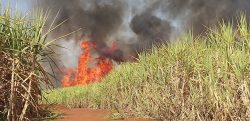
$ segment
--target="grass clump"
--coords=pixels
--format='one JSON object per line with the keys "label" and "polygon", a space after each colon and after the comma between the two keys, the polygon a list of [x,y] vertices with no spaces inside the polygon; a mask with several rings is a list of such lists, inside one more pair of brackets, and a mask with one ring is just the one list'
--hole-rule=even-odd
{"label": "grass clump", "polygon": [[42,12],[36,12],[33,17],[29,16],[23,17],[16,12],[12,13],[10,9],[0,10],[0,93],[0,120],[18,121],[27,120],[34,120],[43,117],[42,108],[39,103],[40,103],[42,95],[40,87],[41,83],[48,85],[50,84],[49,79],[46,73],[40,64],[49,53],[48,49],[49,45],[45,41],[47,35],[42,35],[42,31],[44,24],[46,18]]}
{"label": "grass clump", "polygon": [[182,37],[175,42],[160,48],[153,49],[152,52],[140,54],[139,58],[137,63],[128,63],[121,65],[115,69],[106,77],[102,83],[91,85],[84,87],[75,87],[55,90],[46,96],[50,102],[65,104],[71,107],[89,107],[98,108],[115,109],[119,112],[134,116],[143,117],[147,117],[160,120],[250,120],[250,27],[244,16],[238,19],[237,25],[233,25],[229,23],[222,23],[215,29],[208,30],[207,34],[203,36],[193,37],[191,33]]}

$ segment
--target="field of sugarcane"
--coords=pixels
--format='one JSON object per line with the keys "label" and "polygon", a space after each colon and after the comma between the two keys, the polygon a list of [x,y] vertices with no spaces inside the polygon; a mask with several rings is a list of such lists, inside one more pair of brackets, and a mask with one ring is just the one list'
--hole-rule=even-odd
{"label": "field of sugarcane", "polygon": [[42,67],[41,64],[42,61],[46,61],[46,57],[52,53],[49,48],[51,46],[45,42],[47,33],[42,34],[44,25],[46,19],[46,15],[39,11],[34,12],[29,15],[24,15],[18,14],[18,11],[12,11],[7,8],[0,11],[0,120],[2,121],[7,120],[12,121],[37,120],[45,117],[48,113],[42,105],[41,107],[42,91],[41,84],[43,87],[50,86],[50,82],[48,78],[47,74]]}
{"label": "field of sugarcane", "polygon": [[101,83],[89,85],[83,87],[79,86],[70,88],[56,89],[45,95],[50,103],[64,104],[69,107],[95,108],[110,109],[116,111],[123,116],[132,116],[150,118],[159,120],[196,121],[194,120],[203,121],[217,120],[224,121],[246,121],[250,120],[250,25],[245,16],[242,16],[232,23],[219,22],[217,28],[213,29],[208,28],[206,34],[194,37],[192,33],[184,35],[174,42],[160,47],[156,47],[148,53],[139,54],[138,62],[134,63],[125,63],[119,66],[110,73]]}
{"label": "field of sugarcane", "polygon": [[124,117],[141,117],[159,120],[222,120],[250,120],[250,25],[244,14],[232,23],[220,22],[216,28],[212,29],[208,28],[206,34],[194,37],[191,32],[181,37],[173,43],[156,47],[149,52],[140,54],[137,62],[133,63],[125,63],[118,66],[100,83],[46,91],[44,89],[51,85],[51,81],[40,63],[46,62],[49,57],[53,52],[50,48],[50,43],[46,43],[47,33],[43,31],[47,17],[41,12],[35,12],[28,16],[22,16],[7,9],[0,11],[0,114],[0,120],[20,121],[23,120],[40,120],[51,114],[41,104],[62,104],[70,107],[110,109],[114,110]]}

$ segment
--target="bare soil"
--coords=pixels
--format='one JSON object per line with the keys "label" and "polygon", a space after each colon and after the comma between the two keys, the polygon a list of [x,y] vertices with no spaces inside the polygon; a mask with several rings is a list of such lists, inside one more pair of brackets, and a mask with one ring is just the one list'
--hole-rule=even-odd
{"label": "bare soil", "polygon": [[[108,110],[103,110],[97,109],[99,110],[90,109],[76,108],[72,109],[66,108],[62,106],[58,106],[56,110],[62,113],[64,115],[55,121],[111,121],[113,120],[109,119],[109,115],[112,113]],[[141,119],[127,119],[123,120],[114,120],[117,121],[149,121],[151,120]]]}

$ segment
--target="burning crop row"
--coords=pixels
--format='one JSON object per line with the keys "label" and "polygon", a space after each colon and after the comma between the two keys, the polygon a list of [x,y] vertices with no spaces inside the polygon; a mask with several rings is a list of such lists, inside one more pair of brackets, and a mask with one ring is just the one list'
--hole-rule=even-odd
{"label": "burning crop row", "polygon": [[80,86],[63,89],[56,89],[46,96],[50,102],[56,102],[60,104],[64,104],[71,107],[94,108],[100,108],[116,110],[120,113],[126,114],[129,116],[147,117],[162,121],[168,120],[181,121],[212,120],[228,121],[235,120],[250,121],[250,115],[250,53],[250,25],[244,15],[236,22],[238,26],[234,26],[230,23],[223,22],[214,30],[209,29],[206,35],[197,37],[188,34],[180,38],[177,42],[166,45],[160,48],[155,48],[149,53],[140,54],[139,58],[137,63],[129,63],[123,64],[104,78],[103,82],[86,86]]}

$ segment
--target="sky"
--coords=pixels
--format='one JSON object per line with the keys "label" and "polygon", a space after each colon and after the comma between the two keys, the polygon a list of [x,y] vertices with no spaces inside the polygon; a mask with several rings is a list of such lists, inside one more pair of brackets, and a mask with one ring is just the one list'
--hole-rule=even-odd
{"label": "sky", "polygon": [[7,7],[9,4],[12,9],[16,9],[21,12],[23,13],[27,12],[31,10],[31,0],[0,0],[1,2],[1,7]]}

